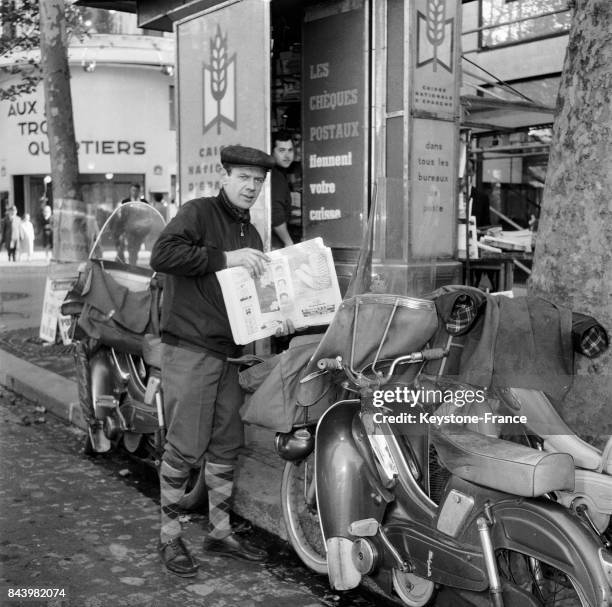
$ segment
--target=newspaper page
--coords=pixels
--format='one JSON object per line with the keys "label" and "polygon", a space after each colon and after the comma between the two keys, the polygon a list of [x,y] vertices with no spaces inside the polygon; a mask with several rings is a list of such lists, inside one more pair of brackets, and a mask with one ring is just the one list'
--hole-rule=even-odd
{"label": "newspaper page", "polygon": [[253,279],[244,267],[229,268],[216,273],[222,289],[234,340],[238,344],[242,345],[273,335],[285,319],[290,319],[296,329],[317,325],[329,324],[342,301],[331,250],[325,247],[320,237],[267,253],[270,259],[262,276]]}

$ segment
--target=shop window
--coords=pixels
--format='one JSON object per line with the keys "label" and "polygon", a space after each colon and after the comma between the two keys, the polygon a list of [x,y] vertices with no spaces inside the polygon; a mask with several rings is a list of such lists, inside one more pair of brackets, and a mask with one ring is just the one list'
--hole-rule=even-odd
{"label": "shop window", "polygon": [[501,46],[564,34],[569,30],[571,17],[568,7],[568,0],[516,0],[509,2],[505,0],[480,0],[480,24],[482,28],[480,43],[481,48],[489,48]]}

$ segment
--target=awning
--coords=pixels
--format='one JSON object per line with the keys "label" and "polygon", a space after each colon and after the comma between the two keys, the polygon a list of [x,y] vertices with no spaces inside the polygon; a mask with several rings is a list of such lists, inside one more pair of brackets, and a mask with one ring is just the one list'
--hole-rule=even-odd
{"label": "awning", "polygon": [[121,12],[136,13],[137,11],[137,4],[136,0],[79,0],[74,3],[78,6],[84,6],[94,8],[109,10],[113,10]]}
{"label": "awning", "polygon": [[473,95],[461,95],[461,102],[463,113],[462,126],[481,131],[505,131],[552,123],[554,116],[554,107],[547,106],[524,100],[508,100],[490,97]]}
{"label": "awning", "polygon": [[78,0],[75,4],[80,6],[131,13],[136,13],[138,17],[138,27],[143,28],[162,31],[172,31],[174,22],[223,2],[223,0],[194,0],[187,2],[183,0]]}

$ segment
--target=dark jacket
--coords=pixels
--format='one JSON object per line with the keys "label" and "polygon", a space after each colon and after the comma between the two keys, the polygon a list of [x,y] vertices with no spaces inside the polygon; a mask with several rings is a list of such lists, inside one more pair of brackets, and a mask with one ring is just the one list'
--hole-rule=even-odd
{"label": "dark jacket", "polygon": [[[289,222],[291,215],[291,195],[286,173],[278,167],[274,167],[271,171],[271,191],[272,195],[271,214],[271,224],[273,228]],[[272,229],[272,248],[284,248],[284,243]]]}
{"label": "dark jacket", "polygon": [[225,196],[222,190],[218,196],[191,200],[181,207],[176,215],[163,231],[153,248],[150,264],[153,269],[167,275],[162,300],[162,313],[161,326],[162,342],[187,348],[204,349],[223,358],[237,355],[239,349],[234,343],[221,290],[215,272],[224,269],[226,264],[225,252],[247,247],[263,250],[262,240],[255,227],[249,223],[242,223],[224,205],[221,196]]}
{"label": "dark jacket", "polygon": [[[602,346],[607,347],[608,339],[604,328],[591,317],[574,313],[568,309],[539,297],[522,297],[510,298],[482,293],[471,287],[447,286],[439,289],[429,296],[435,301],[440,321],[437,332],[432,341],[434,347],[450,347],[450,354],[444,362],[430,360],[425,367],[425,373],[437,375],[443,363],[445,375],[453,376],[460,381],[484,387],[513,387],[540,390],[557,400],[564,398],[573,381],[574,351],[591,356],[582,350],[582,338],[589,329],[597,327],[602,335]],[[473,322],[461,332],[450,332],[448,328],[457,297],[466,294],[472,301],[476,312]]]}

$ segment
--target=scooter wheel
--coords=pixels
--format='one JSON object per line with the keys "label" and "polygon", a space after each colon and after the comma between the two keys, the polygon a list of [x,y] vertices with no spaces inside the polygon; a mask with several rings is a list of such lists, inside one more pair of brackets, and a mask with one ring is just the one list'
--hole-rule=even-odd
{"label": "scooter wheel", "polygon": [[[307,567],[320,574],[327,574],[327,563],[325,546],[318,518],[314,488],[310,486],[314,481],[314,456],[312,453],[306,460],[295,462],[287,462],[284,469],[281,486],[281,504],[289,541],[298,556]],[[312,497],[308,498],[308,492]]]}

